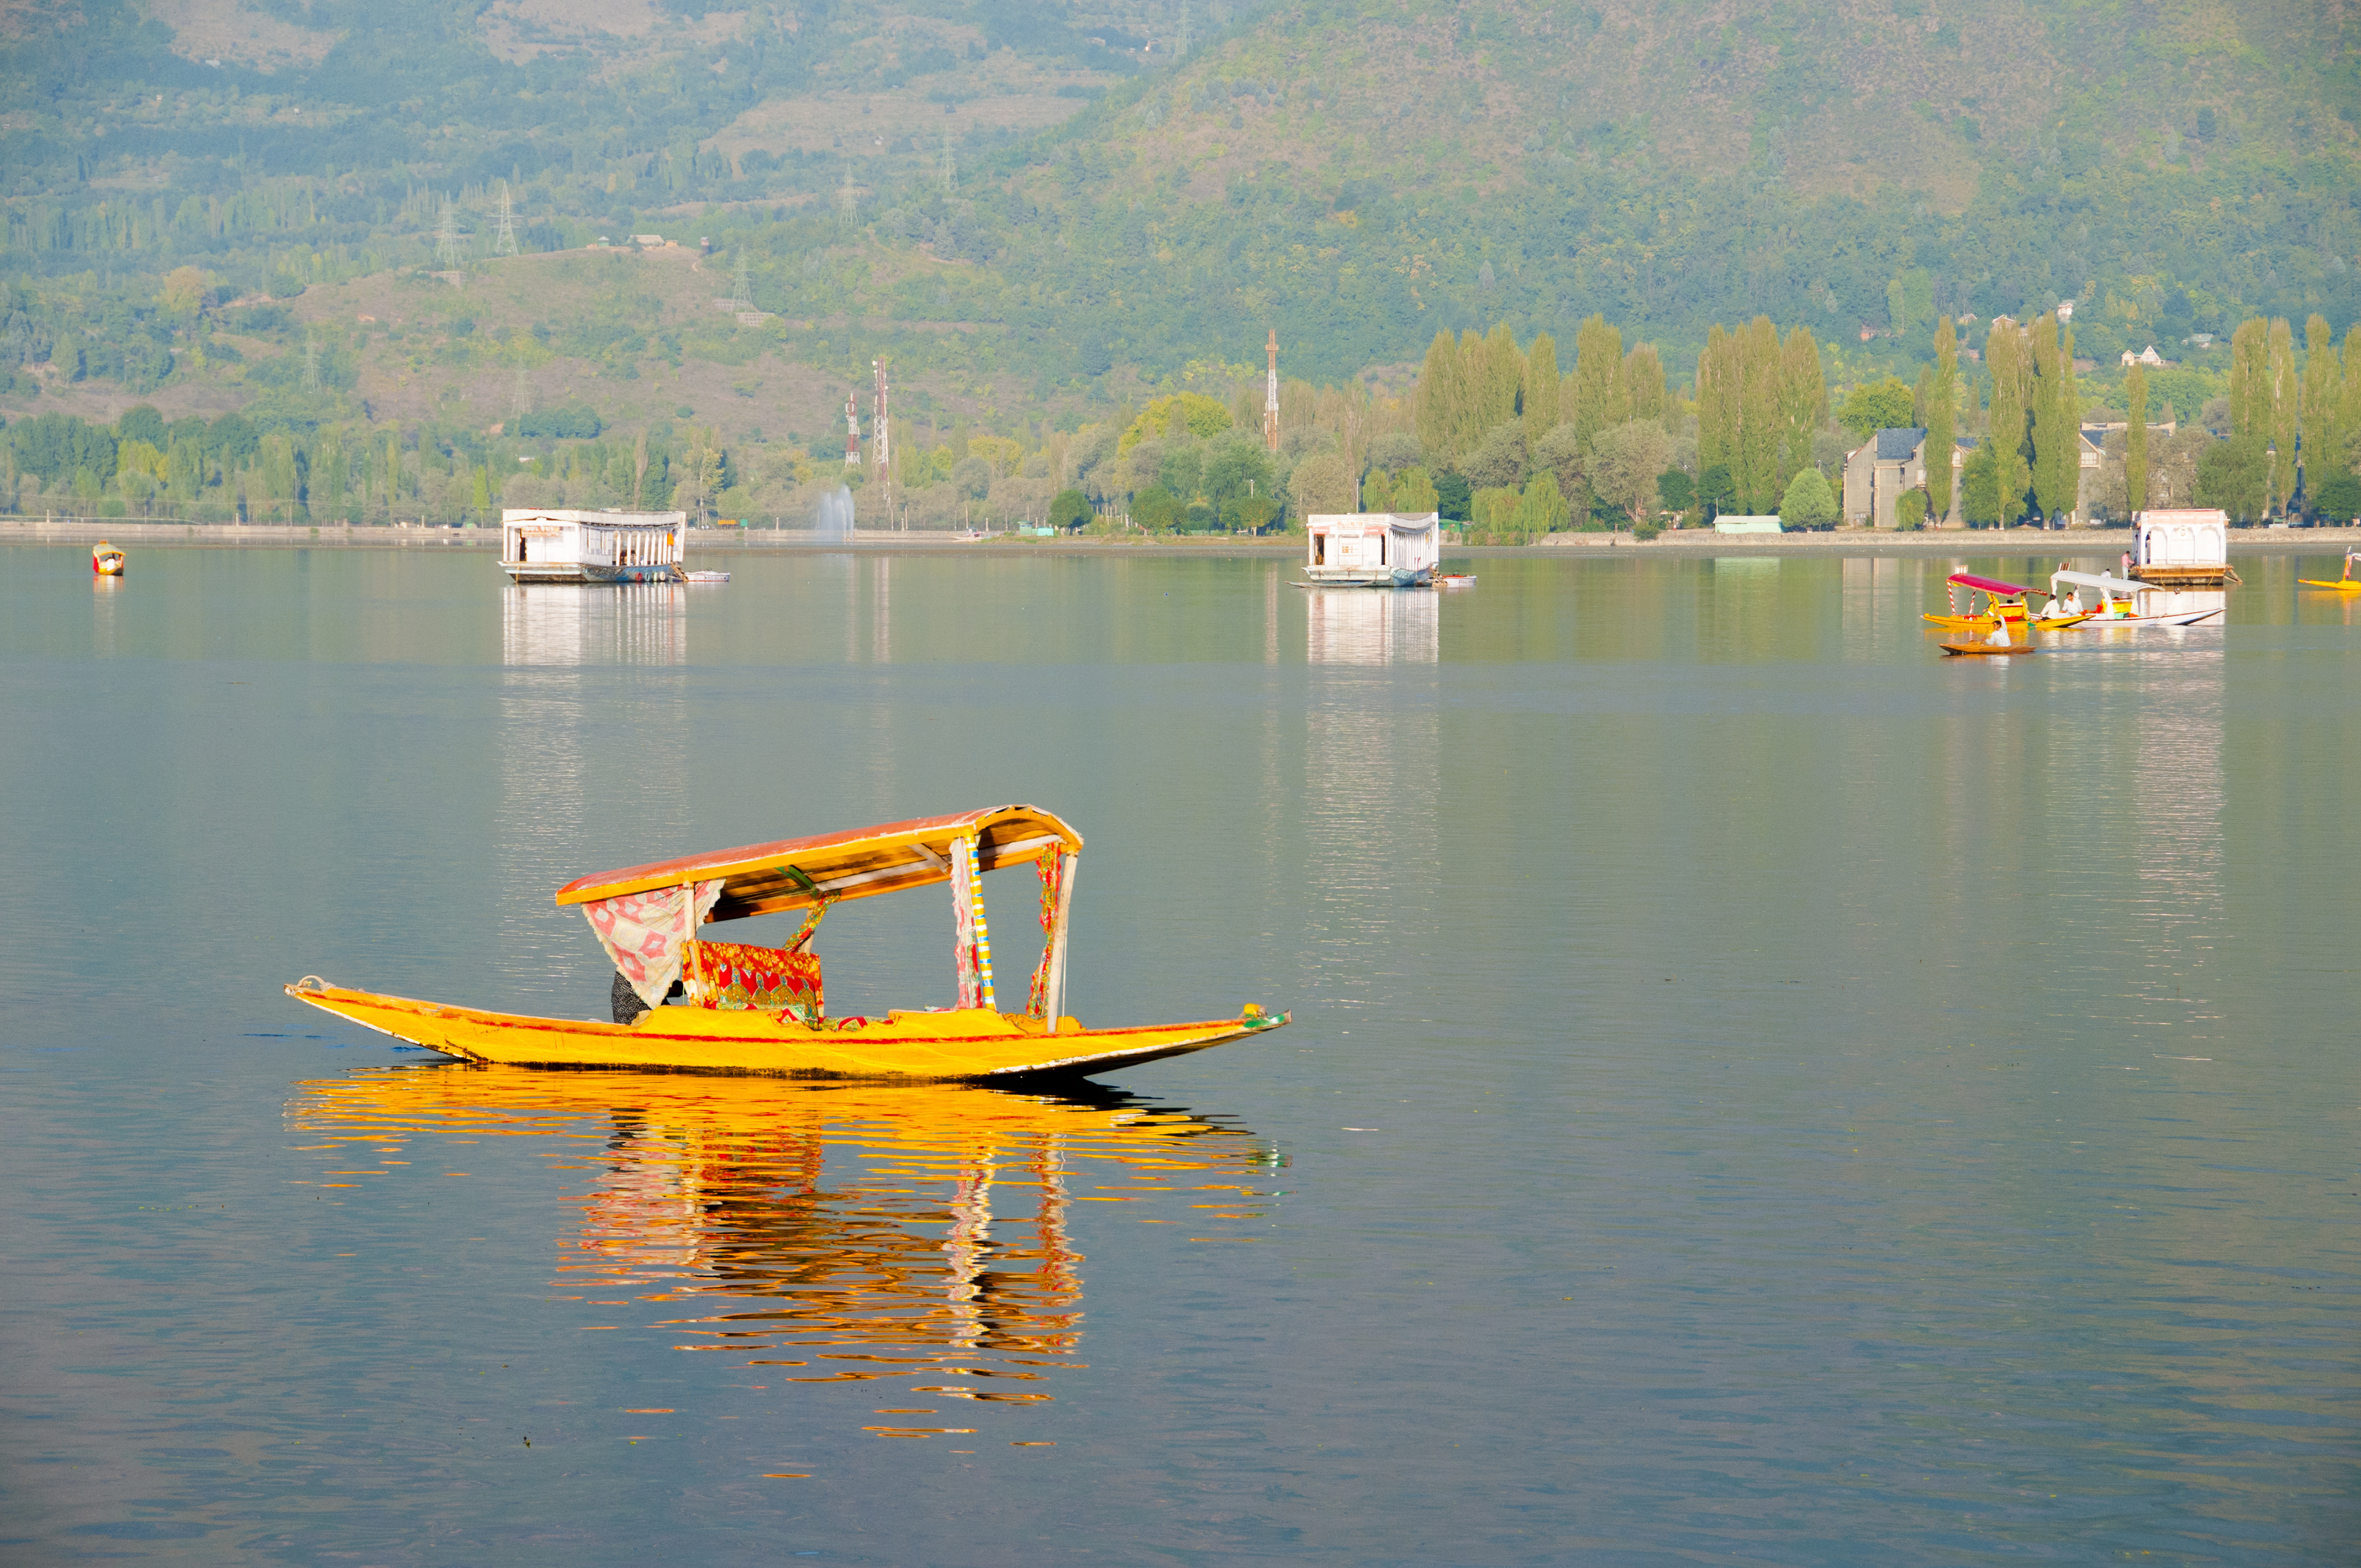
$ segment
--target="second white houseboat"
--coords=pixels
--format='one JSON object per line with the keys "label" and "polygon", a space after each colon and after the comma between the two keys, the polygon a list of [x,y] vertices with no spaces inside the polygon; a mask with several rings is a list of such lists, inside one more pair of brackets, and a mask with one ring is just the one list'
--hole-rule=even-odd
{"label": "second white houseboat", "polygon": [[1308,517],[1309,552],[1305,571],[1311,587],[1413,587],[1432,586],[1440,557],[1440,514],[1313,514]]}
{"label": "second white houseboat", "polygon": [[682,543],[686,522],[686,512],[644,513],[591,510],[513,509],[503,511],[501,565],[519,583],[625,583],[679,579],[682,575]]}

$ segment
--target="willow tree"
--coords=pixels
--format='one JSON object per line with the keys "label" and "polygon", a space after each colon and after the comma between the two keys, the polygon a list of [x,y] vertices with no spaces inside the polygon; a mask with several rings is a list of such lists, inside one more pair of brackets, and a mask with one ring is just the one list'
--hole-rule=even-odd
{"label": "willow tree", "polygon": [[1928,384],[1925,419],[1926,474],[1929,515],[1938,523],[1949,515],[1952,500],[1952,457],[1955,448],[1958,344],[1952,319],[1947,315],[1938,318],[1934,342],[1936,360]]}
{"label": "willow tree", "polygon": [[2147,389],[2145,366],[2135,360],[2126,378],[2127,424],[2125,464],[2126,510],[2135,514],[2146,510],[2148,460],[2147,411]]}

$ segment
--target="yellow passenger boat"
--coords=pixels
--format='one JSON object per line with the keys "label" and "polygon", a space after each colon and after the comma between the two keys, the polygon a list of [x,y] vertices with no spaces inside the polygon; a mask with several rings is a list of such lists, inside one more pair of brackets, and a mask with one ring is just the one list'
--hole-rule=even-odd
{"label": "yellow passenger boat", "polygon": [[[2036,589],[1960,571],[1946,578],[1950,614],[1926,613],[1921,619],[1943,630],[1958,632],[1989,632],[2004,624],[2021,630],[2028,627],[2043,630],[2055,630],[2073,627],[2088,618],[2083,612],[2058,613],[2054,604],[2049,613],[2031,615],[2026,598]],[[1986,608],[1980,612],[1973,607],[1977,593],[1986,595]],[[1960,589],[1967,589],[1967,609],[1961,610]]]}
{"label": "yellow passenger boat", "polygon": [[[1054,815],[1028,806],[1010,806],[692,856],[578,878],[556,892],[557,904],[581,907],[615,965],[610,1024],[512,1014],[335,987],[313,975],[285,989],[299,1000],[412,1044],[471,1061],[533,1067],[759,1074],[818,1079],[986,1080],[1093,1074],[1204,1048],[1285,1025],[1290,1016],[1248,1005],[1237,1018],[1090,1029],[1062,1012],[1072,893],[1082,839]],[[949,883],[953,908],[956,996],[953,1007],[892,1011],[877,1017],[828,1017],[819,959],[807,944],[833,903]],[[1022,1011],[1000,1010],[995,996],[980,879],[984,872],[1029,864],[1039,874],[1044,946]],[[708,941],[693,936],[701,924],[796,910],[807,912],[802,927],[784,949]]]}
{"label": "yellow passenger boat", "polygon": [[2361,579],[2353,576],[2354,560],[2361,552],[2348,551],[2345,558],[2344,568],[2339,579],[2299,579],[2301,586],[2347,593],[2361,593]]}

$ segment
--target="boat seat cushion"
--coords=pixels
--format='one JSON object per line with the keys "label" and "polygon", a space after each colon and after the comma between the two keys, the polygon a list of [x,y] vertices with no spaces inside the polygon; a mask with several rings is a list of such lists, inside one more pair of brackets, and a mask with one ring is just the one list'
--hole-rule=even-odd
{"label": "boat seat cushion", "polygon": [[818,1023],[825,1014],[821,963],[818,955],[807,949],[783,949],[740,944],[696,941],[683,964],[683,976],[691,1003],[714,1008],[791,1011],[807,1023]]}

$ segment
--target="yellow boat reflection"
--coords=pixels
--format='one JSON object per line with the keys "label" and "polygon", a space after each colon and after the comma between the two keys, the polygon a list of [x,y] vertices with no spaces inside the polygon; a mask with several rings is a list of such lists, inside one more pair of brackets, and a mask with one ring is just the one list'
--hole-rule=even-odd
{"label": "yellow boat reflection", "polygon": [[[562,1169],[590,1172],[576,1229],[557,1241],[555,1288],[594,1309],[583,1328],[659,1328],[679,1351],[721,1354],[754,1370],[769,1384],[913,1378],[912,1397],[1024,1404],[1049,1400],[1049,1380],[1082,1343],[1082,1258],[1067,1234],[1071,1206],[1080,1201],[1174,1203],[1197,1240],[1242,1240],[1268,1157],[1265,1145],[1245,1131],[1108,1091],[1081,1098],[941,1084],[818,1083],[448,1066],[397,1069],[301,1083],[288,1113],[305,1146],[324,1156],[322,1186],[369,1187],[363,1175],[443,1177],[447,1164],[422,1157],[496,1138],[541,1139]],[[966,1429],[895,1425],[870,1430],[896,1437]]]}

